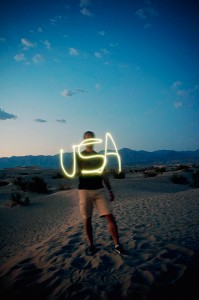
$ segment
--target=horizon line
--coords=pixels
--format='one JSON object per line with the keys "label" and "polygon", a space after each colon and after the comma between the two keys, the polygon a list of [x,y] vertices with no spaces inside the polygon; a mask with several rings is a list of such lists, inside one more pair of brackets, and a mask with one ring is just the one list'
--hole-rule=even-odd
{"label": "horizon line", "polygon": [[[145,150],[141,149],[143,150],[135,150],[130,148],[124,147],[118,150],[119,151],[120,151],[124,149],[126,149],[137,152],[147,152],[151,153],[160,151],[164,151],[181,152],[194,152],[199,151],[199,148],[195,150],[181,150],[165,149],[160,149],[151,151]],[[34,156],[52,156],[50,157],[60,155],[60,153],[56,153],[58,154],[30,154],[18,155],[4,156],[0,157],[0,159],[5,158],[19,157]],[[70,152],[64,152],[64,154],[69,154],[73,153],[72,151]],[[99,151],[98,152],[98,153],[103,151],[105,150],[101,150]],[[108,151],[112,151],[112,149],[108,149]]]}

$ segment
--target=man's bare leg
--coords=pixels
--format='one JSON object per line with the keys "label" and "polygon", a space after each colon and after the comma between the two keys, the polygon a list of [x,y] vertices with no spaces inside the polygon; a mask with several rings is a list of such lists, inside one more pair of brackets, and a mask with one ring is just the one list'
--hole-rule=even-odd
{"label": "man's bare leg", "polygon": [[84,222],[84,226],[86,235],[89,245],[89,246],[93,246],[93,231],[92,222],[92,218],[87,218],[89,219],[85,219]]}
{"label": "man's bare leg", "polygon": [[119,238],[117,225],[114,217],[112,214],[107,214],[109,215],[105,215],[105,217],[108,223],[108,228],[113,240],[114,244],[117,245],[119,244]]}

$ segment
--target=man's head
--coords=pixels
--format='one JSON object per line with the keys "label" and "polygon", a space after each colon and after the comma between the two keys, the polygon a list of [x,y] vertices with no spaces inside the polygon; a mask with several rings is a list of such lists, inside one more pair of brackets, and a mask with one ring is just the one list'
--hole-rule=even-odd
{"label": "man's head", "polygon": [[83,136],[84,139],[95,138],[95,136],[94,132],[90,131],[86,131]]}
{"label": "man's head", "polygon": [[[95,136],[94,132],[90,131],[86,131],[83,136],[84,139],[90,139],[95,138]],[[86,150],[90,152],[91,151],[93,150],[93,144],[90,144],[86,146]]]}

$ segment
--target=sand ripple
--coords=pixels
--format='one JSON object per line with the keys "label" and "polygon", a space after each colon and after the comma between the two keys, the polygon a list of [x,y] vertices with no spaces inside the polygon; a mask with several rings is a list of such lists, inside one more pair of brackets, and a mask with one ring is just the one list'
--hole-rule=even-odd
{"label": "sand ripple", "polygon": [[[191,299],[198,299],[199,260],[198,251],[198,216],[199,209],[198,200],[199,191],[189,189],[182,191],[161,191],[160,187],[155,186],[154,191],[150,192],[153,181],[149,185],[149,192],[139,192],[139,183],[134,190],[130,182],[126,181],[126,187],[122,181],[112,183],[118,196],[114,204],[114,213],[118,222],[122,245],[128,250],[128,255],[120,256],[114,252],[112,240],[107,231],[106,223],[95,215],[93,226],[95,234],[96,246],[100,249],[94,256],[88,256],[85,251],[86,244],[82,222],[78,215],[78,209],[76,195],[76,191],[71,191],[64,195],[70,203],[75,203],[67,216],[67,223],[54,231],[52,235],[32,245],[8,260],[0,267],[1,293],[5,292],[7,296],[2,299],[47,299],[51,300],[64,299],[78,299],[87,300],[91,299],[104,300],[109,299],[124,300],[140,299],[157,300],[178,299],[182,300]],[[54,210],[56,206],[52,199]],[[62,212],[58,210],[61,217]]]}

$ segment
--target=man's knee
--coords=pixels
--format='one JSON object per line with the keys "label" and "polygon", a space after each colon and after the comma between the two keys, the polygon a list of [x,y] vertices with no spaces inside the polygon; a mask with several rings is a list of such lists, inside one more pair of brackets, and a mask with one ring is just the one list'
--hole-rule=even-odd
{"label": "man's knee", "polygon": [[113,222],[115,223],[115,219],[113,215],[112,214],[108,214],[104,216],[108,222],[114,223]]}
{"label": "man's knee", "polygon": [[85,219],[84,218],[84,223],[85,225],[90,224],[91,224],[92,220],[92,218],[90,217]]}

